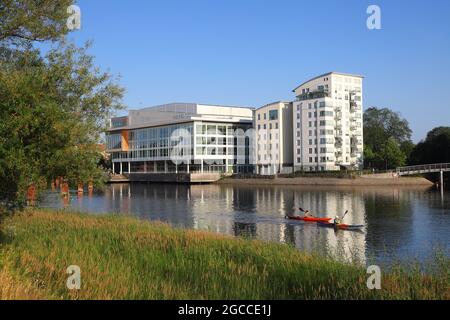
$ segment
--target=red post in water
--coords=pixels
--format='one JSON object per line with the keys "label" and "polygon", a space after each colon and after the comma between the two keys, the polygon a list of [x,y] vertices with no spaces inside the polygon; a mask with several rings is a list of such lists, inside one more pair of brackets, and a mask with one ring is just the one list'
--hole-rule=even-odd
{"label": "red post in water", "polygon": [[78,187],[77,191],[79,195],[82,195],[84,192],[83,183],[79,183],[78,186]]}
{"label": "red post in water", "polygon": [[88,192],[90,196],[92,195],[94,190],[94,186],[92,181],[89,181],[88,188]]}
{"label": "red post in water", "polygon": [[37,194],[36,186],[33,184],[29,186],[27,190],[27,204],[31,206],[35,205],[36,197],[37,199],[36,192]]}
{"label": "red post in water", "polygon": [[68,197],[69,193],[69,187],[68,183],[64,181],[64,182],[61,183],[61,192],[63,195],[67,195]]}

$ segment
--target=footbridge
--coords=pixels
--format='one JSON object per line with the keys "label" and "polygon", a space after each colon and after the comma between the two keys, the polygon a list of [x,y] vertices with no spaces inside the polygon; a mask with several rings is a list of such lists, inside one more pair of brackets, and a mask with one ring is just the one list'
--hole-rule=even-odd
{"label": "footbridge", "polygon": [[440,173],[440,185],[443,186],[443,176],[444,172],[450,172],[450,163],[440,163],[438,164],[429,164],[412,166],[402,167],[397,168],[396,171],[397,175],[402,176],[422,174],[431,173]]}

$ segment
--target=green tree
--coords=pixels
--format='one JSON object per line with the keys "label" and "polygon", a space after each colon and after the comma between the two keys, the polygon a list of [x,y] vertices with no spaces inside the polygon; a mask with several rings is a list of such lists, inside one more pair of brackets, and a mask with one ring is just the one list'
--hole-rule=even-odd
{"label": "green tree", "polygon": [[448,163],[450,163],[450,127],[437,127],[430,131],[427,135],[426,139],[417,144],[411,153],[410,160],[412,165],[419,164]]}
{"label": "green tree", "polygon": [[382,152],[382,158],[384,162],[385,160],[385,169],[400,167],[400,166],[404,166],[406,163],[406,156],[402,150],[400,148],[397,142],[394,138],[390,137],[387,141],[384,146],[384,148]]}
{"label": "green tree", "polygon": [[67,8],[75,1],[71,0],[2,0],[0,3],[0,43],[7,43],[17,45],[27,43],[34,41],[53,41],[58,40],[69,31],[66,27],[66,22],[68,17]]}
{"label": "green tree", "polygon": [[39,52],[35,50],[22,51],[2,48],[0,57],[0,201],[13,202],[22,199],[26,189],[31,184],[41,185],[58,176],[66,177],[73,185],[91,180],[99,181],[102,176],[102,170],[98,165],[101,155],[97,147],[106,124],[106,120],[114,110],[122,107],[121,100],[123,89],[118,86],[110,74],[100,72],[93,64],[92,57],[86,54],[86,48],[77,48],[73,45],[63,44],[57,48],[49,51],[45,57],[41,57]]}
{"label": "green tree", "polygon": [[416,145],[411,141],[404,141],[404,142],[400,144],[400,148],[406,157],[406,162],[408,165],[411,161],[410,156],[411,158],[411,154],[414,149]]}
{"label": "green tree", "polygon": [[402,118],[398,113],[386,108],[380,109],[373,107],[366,110],[364,114],[364,141],[367,152],[365,151],[365,167],[381,169],[391,169],[397,166],[405,164],[409,153],[411,152],[411,130],[408,121]]}
{"label": "green tree", "polygon": [[[101,157],[98,147],[108,117],[116,110],[123,107],[121,101],[123,90],[111,74],[102,72],[93,64],[93,58],[87,54],[87,47],[78,48],[71,44],[67,44],[64,38],[68,31],[66,24],[68,16],[67,9],[74,0],[2,0],[0,4],[0,205],[22,203],[27,188],[32,184],[44,187],[52,179],[58,176],[62,176],[70,180],[73,185],[91,180],[100,182],[103,176],[102,168],[98,165]],[[58,42],[59,44],[44,55],[33,46],[36,41]]]}

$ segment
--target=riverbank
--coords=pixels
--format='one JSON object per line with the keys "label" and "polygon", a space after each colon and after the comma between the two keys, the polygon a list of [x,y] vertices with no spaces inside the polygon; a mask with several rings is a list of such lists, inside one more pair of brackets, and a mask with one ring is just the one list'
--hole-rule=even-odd
{"label": "riverbank", "polygon": [[[434,272],[424,275],[413,268],[408,272],[399,268],[382,276],[382,290],[368,290],[366,285],[367,275],[364,267],[335,261],[301,252],[290,246],[236,238],[199,231],[175,229],[163,223],[146,222],[124,217],[101,217],[63,212],[32,210],[4,219],[1,225],[0,250],[0,299],[439,299],[449,299],[448,284],[449,263],[446,257],[437,258]],[[81,273],[81,291],[69,291],[66,287],[67,277],[66,268],[72,265],[80,266]]]}
{"label": "riverbank", "polygon": [[397,177],[393,178],[377,177],[366,177],[344,178],[307,177],[301,177],[285,178],[279,177],[268,179],[255,178],[245,179],[238,179],[230,177],[228,178],[224,178],[216,183],[221,184],[257,185],[282,185],[286,186],[290,185],[307,186],[431,186],[435,185],[430,181],[421,177]]}

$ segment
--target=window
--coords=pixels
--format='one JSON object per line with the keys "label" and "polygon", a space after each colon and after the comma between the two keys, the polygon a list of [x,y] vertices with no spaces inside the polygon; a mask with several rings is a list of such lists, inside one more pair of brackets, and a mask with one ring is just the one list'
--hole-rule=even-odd
{"label": "window", "polygon": [[320,115],[321,117],[324,116],[333,116],[333,111],[320,111]]}
{"label": "window", "polygon": [[258,114],[258,120],[261,120],[261,116],[262,115]]}
{"label": "window", "polygon": [[267,116],[265,112],[264,114],[264,120],[268,119],[267,118]]}
{"label": "window", "polygon": [[269,113],[269,120],[278,120],[278,110],[270,110]]}

